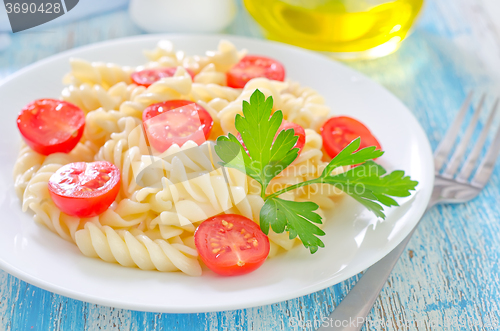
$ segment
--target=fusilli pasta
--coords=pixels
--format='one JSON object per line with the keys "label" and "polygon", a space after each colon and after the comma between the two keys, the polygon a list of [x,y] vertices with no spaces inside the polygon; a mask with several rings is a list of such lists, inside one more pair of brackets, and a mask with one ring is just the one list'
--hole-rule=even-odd
{"label": "fusilli pasta", "polygon": [[135,229],[130,231],[126,230],[116,230],[109,226],[104,226],[100,227],[91,222],[87,222],[82,230],[77,231],[75,236],[77,245],[83,254],[90,257],[100,258],[106,262],[117,263],[126,267],[137,267],[144,270],[175,271],[179,270],[191,276],[201,276],[201,266],[196,258],[198,254],[196,250],[181,243],[172,243],[164,239],[153,239],[139,230]]}
{"label": "fusilli pasta", "polygon": [[176,52],[172,43],[168,41],[160,41],[154,50],[145,51],[145,54],[151,62],[146,65],[146,67],[165,67],[182,66],[193,71],[194,73],[198,74],[207,66],[212,65],[218,73],[225,73],[241,60],[242,57],[246,54],[246,50],[238,51],[234,45],[226,40],[221,40],[216,51],[207,51],[205,56],[187,56],[181,51]]}
{"label": "fusilli pasta", "polygon": [[127,85],[125,82],[119,82],[106,91],[104,88],[99,85],[91,85],[87,83],[84,83],[78,86],[76,85],[71,85],[63,89],[61,96],[61,99],[72,103],[78,106],[86,113],[101,108],[108,110],[118,109],[123,102],[131,100],[140,94],[144,92],[145,88],[134,84]]}
{"label": "fusilli pasta", "polygon": [[127,85],[131,83],[130,75],[135,69],[131,67],[122,67],[112,63],[92,62],[84,61],[86,60],[72,58],[70,60],[71,72],[64,78],[64,82],[72,85],[79,86],[86,83],[92,86],[95,85],[100,85],[103,89],[107,90],[114,85],[120,82],[125,82]]}
{"label": "fusilli pasta", "polygon": [[[257,89],[274,99],[274,111],[282,109],[285,120],[297,123],[305,128],[306,140],[300,156],[269,184],[268,194],[296,183],[318,177],[324,169],[322,142],[318,129],[330,112],[322,97],[315,91],[291,81],[281,82],[259,77],[249,81],[243,89],[227,87],[226,76],[229,69],[239,62],[246,52],[223,40],[215,51],[208,51],[204,56],[187,56],[183,51],[177,51],[169,41],[161,41],[155,49],[144,52],[150,62],[140,67],[127,67],[111,64],[74,59],[70,59],[71,71],[65,78],[67,85],[61,93],[61,98],[81,108],[86,114],[85,130],[81,142],[68,154],[57,153],[46,156],[36,153],[26,145],[22,146],[14,168],[15,189],[22,202],[23,210],[32,210],[35,221],[42,224],[64,239],[75,243],[84,255],[127,267],[163,271],[180,271],[192,276],[201,276],[201,268],[194,243],[193,234],[199,224],[207,218],[223,213],[237,213],[258,222],[261,208],[264,204],[259,183],[237,170],[220,167],[213,141],[220,135],[230,133],[237,134],[234,123],[236,114],[242,114],[242,104]],[[60,211],[51,199],[48,189],[48,180],[63,165],[78,162],[109,161],[121,170],[121,189],[115,202],[103,213],[95,217],[81,218],[67,215]],[[191,140],[180,146],[174,144],[161,154],[149,146],[143,132],[142,111],[152,104],[175,99],[195,101],[207,110],[215,122],[208,142],[198,145]],[[335,197],[341,193],[328,185],[312,185],[283,194],[280,198],[297,201],[315,201],[319,206],[318,214],[334,207]],[[133,71],[157,67],[177,67],[173,77],[163,78],[147,87],[133,85],[130,76]],[[271,245],[270,257],[293,247],[300,242],[297,238],[290,240],[287,233],[277,234],[270,230],[269,237]],[[188,69],[197,74],[194,78],[188,73]],[[338,167],[337,173],[346,170]]]}

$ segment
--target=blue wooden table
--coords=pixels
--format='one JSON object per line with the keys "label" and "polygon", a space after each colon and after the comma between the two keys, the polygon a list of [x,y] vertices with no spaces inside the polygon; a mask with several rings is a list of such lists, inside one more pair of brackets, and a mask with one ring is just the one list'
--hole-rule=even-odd
{"label": "blue wooden table", "polygon": [[[368,319],[366,330],[500,330],[500,287],[499,272],[500,250],[500,185],[500,166],[495,172],[490,183],[479,198],[466,205],[436,207],[427,214],[391,276]],[[385,86],[404,102],[414,113],[426,131],[434,148],[443,135],[468,91],[490,92],[489,105],[500,92],[498,83],[499,73],[500,35],[494,15],[489,14],[496,8],[491,0],[429,0],[425,12],[414,33],[397,53],[381,59],[348,64]],[[26,283],[0,270],[0,330],[269,330],[310,330],[332,311],[355,283],[359,275],[322,291],[296,299],[265,306],[242,310],[195,314],[158,314],[117,309],[78,301],[48,292]],[[0,78],[36,61],[67,49],[100,41],[144,33],[131,22],[125,9],[39,32],[22,32],[12,36],[12,46],[0,54]],[[227,32],[242,35],[259,36],[259,31],[242,12]]]}

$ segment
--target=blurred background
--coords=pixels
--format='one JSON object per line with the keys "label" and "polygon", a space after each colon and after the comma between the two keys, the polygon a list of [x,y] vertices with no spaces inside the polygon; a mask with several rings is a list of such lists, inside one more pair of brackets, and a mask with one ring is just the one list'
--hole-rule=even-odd
{"label": "blurred background", "polygon": [[[395,94],[413,112],[425,130],[434,149],[470,90],[486,92],[498,96],[500,67],[500,0],[209,0],[80,0],[75,8],[50,23],[12,34],[5,7],[0,5],[0,79],[34,62],[63,51],[101,41],[149,33],[222,33],[277,40],[321,52],[363,73]],[[437,208],[426,216],[408,247],[410,253],[403,256],[391,276],[372,312],[370,319],[387,321],[387,330],[401,330],[397,323],[403,320],[463,320],[484,326],[485,320],[492,319],[500,320],[498,308],[498,262],[500,258],[498,244],[484,243],[485,235],[499,232],[500,211],[492,207],[493,202],[485,198],[454,208]],[[70,329],[82,312],[99,329],[144,330],[161,325],[160,329],[193,329],[292,330],[290,320],[310,321],[327,315],[357,281],[359,275],[327,289],[304,297],[267,306],[235,311],[199,314],[158,314],[129,311],[80,302],[50,293],[23,282],[0,270],[0,330],[10,330],[14,324],[20,330],[27,330],[36,325],[42,330]],[[499,197],[498,170],[491,186],[485,193],[485,197]],[[404,330],[419,330],[416,326],[406,324]],[[463,326],[460,330],[487,329]],[[427,330],[443,330],[430,326]]]}
{"label": "blurred background", "polygon": [[[13,34],[10,26],[5,7],[0,6],[0,72],[1,77],[28,64],[60,51],[104,40],[148,33],[224,33],[271,39],[322,52],[333,58],[357,62],[347,64],[368,71],[376,61],[365,61],[390,55],[399,49],[405,39],[412,34],[417,35],[402,52],[408,52],[416,46],[423,55],[422,49],[415,44],[423,37],[436,52],[447,47],[458,47],[459,51],[448,51],[450,57],[469,57],[471,68],[478,65],[490,72],[500,73],[500,40],[500,3],[495,0],[285,0],[112,0],[80,0],[72,10],[50,22]],[[37,51],[22,54],[23,46]],[[390,61],[402,57],[395,55]],[[445,40],[437,41],[442,36]]]}
{"label": "blurred background", "polygon": [[[63,50],[102,40],[147,33],[225,33],[271,39],[322,52],[334,58],[342,60],[364,60],[382,57],[395,52],[405,38],[415,31],[436,34],[436,29],[445,25],[456,31],[448,31],[448,37],[452,36],[460,45],[476,51],[480,58],[487,61],[489,66],[498,67],[497,53],[493,56],[495,61],[490,60],[492,48],[486,51],[483,41],[468,39],[467,35],[483,34],[487,38],[500,38],[500,21],[496,18],[500,13],[500,3],[495,0],[276,0],[113,0],[80,0],[72,10],[54,20],[12,35],[6,7],[0,6],[0,50],[4,56],[19,49],[20,44],[29,40],[39,45],[44,44],[44,38],[50,37]],[[459,23],[449,20],[461,20],[477,23],[474,27],[468,27],[463,31],[458,31]],[[490,37],[479,31],[469,30],[488,30]],[[489,40],[490,43],[496,43],[498,48],[498,41]],[[102,31],[105,25],[108,31]]]}

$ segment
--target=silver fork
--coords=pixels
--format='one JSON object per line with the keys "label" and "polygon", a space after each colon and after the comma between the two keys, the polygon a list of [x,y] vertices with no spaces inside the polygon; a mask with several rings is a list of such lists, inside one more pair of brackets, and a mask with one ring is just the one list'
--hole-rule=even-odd
{"label": "silver fork", "polygon": [[[476,197],[486,185],[493,171],[500,149],[500,128],[496,131],[495,136],[471,181],[469,179],[478,161],[499,105],[499,98],[495,101],[488,118],[471,152],[457,175],[456,174],[464,158],[466,150],[477,124],[480,113],[483,108],[486,96],[482,96],[474,112],[461,141],[458,144],[452,156],[446,164],[448,157],[454,145],[466,114],[471,104],[472,93],[470,93],[445,136],[434,153],[435,173],[435,181],[433,191],[426,212],[436,204],[461,203],[469,201]],[[322,326],[318,330],[332,330],[355,331],[360,330],[366,321],[367,317],[394,267],[411,238],[416,228],[392,251],[388,255],[368,269],[339,305],[335,309],[328,318],[322,320]]]}

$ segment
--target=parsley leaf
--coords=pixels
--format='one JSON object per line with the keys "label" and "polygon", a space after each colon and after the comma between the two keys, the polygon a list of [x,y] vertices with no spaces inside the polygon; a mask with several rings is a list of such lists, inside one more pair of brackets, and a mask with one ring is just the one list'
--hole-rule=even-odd
{"label": "parsley leaf", "polygon": [[295,135],[293,129],[284,130],[279,133],[275,142],[274,138],[283,120],[283,113],[278,110],[272,114],[273,101],[272,97],[265,98],[264,94],[257,89],[250,97],[250,102],[243,101],[243,116],[237,115],[235,121],[235,126],[244,141],[248,154],[234,135],[222,136],[217,139],[216,152],[222,160],[222,165],[244,171],[251,177],[258,181],[262,187],[262,196],[264,196],[266,188],[270,181],[297,158],[299,148],[293,148],[299,138]]}
{"label": "parsley leaf", "polygon": [[311,253],[315,253],[319,247],[324,247],[324,243],[317,237],[325,235],[324,231],[313,223],[321,224],[321,216],[314,212],[320,207],[315,202],[298,202],[280,199],[276,197],[267,200],[262,208],[260,212],[260,222],[261,230],[268,235],[270,225],[275,233],[281,233],[285,231],[289,231],[289,238],[293,239],[298,236],[305,247],[309,249]]}
{"label": "parsley leaf", "polygon": [[377,150],[375,146],[371,146],[360,150],[356,152],[359,149],[361,140],[359,137],[354,140],[342,150],[339,153],[325,168],[323,172],[322,176],[326,176],[330,174],[334,169],[340,166],[344,166],[360,164],[364,163],[367,161],[375,159],[383,155],[385,153],[381,150]]}
{"label": "parsley leaf", "polygon": [[[392,197],[406,197],[411,195],[410,190],[414,190],[418,182],[405,175],[404,171],[398,170],[388,174],[384,168],[372,161],[368,161],[363,164],[343,173],[322,178],[321,182],[330,184],[340,189],[355,199],[378,216],[385,219],[382,205],[389,206],[400,206]],[[358,153],[363,151],[362,149]]]}

